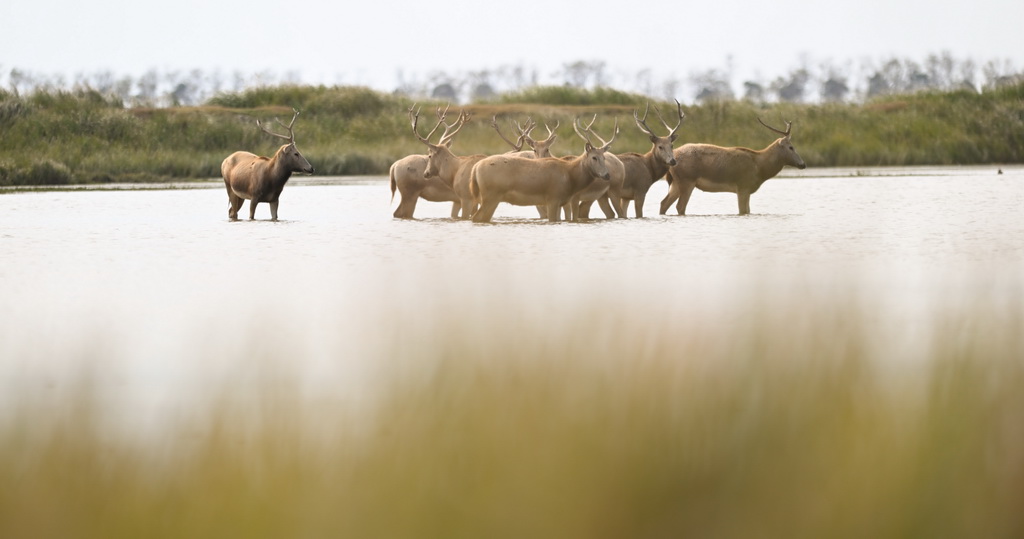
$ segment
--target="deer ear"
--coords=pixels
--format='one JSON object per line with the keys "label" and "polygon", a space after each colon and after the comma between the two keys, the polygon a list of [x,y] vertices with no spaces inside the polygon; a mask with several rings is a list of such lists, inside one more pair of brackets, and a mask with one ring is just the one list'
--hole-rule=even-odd
{"label": "deer ear", "polygon": [[674,142],[676,140],[677,136],[677,134],[671,134],[669,138],[670,142]]}
{"label": "deer ear", "polygon": [[585,150],[588,152],[594,151],[594,146],[588,142],[586,143],[585,144]]}
{"label": "deer ear", "polygon": [[656,143],[657,141],[657,137],[653,135],[650,135],[649,138],[652,143]]}

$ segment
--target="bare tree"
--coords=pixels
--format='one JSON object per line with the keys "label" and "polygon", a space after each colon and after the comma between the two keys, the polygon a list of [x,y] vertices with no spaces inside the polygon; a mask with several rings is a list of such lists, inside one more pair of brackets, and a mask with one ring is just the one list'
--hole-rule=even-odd
{"label": "bare tree", "polygon": [[560,73],[565,83],[570,86],[578,88],[597,87],[607,85],[607,81],[604,74],[605,62],[601,61],[594,61],[590,62],[580,60],[570,63],[564,64]]}
{"label": "bare tree", "polygon": [[810,77],[809,73],[806,69],[802,68],[791,72],[787,77],[780,77],[773,81],[770,88],[777,96],[780,101],[791,102],[802,102],[805,98],[806,87]]}
{"label": "bare tree", "polygon": [[716,69],[707,69],[709,70],[691,73],[690,78],[690,82],[696,89],[695,99],[700,102],[723,101],[733,100],[734,96],[732,89],[729,82],[729,77],[726,72]]}
{"label": "bare tree", "polygon": [[750,102],[759,104],[766,102],[766,91],[763,85],[754,81],[746,81],[743,83],[744,89],[744,95],[743,99]]}

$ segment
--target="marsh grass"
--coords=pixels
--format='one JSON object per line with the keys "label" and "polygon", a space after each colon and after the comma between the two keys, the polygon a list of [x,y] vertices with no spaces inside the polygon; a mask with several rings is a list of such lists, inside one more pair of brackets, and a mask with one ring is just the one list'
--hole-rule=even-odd
{"label": "marsh grass", "polygon": [[[223,157],[241,148],[263,155],[274,153],[276,141],[256,130],[255,119],[287,118],[292,108],[303,111],[296,129],[299,146],[321,175],[384,174],[392,162],[411,153],[423,153],[423,145],[411,135],[406,112],[412,101],[365,88],[283,85],[221,95],[200,107],[175,107],[163,109],[127,109],[120,103],[91,90],[39,91],[23,97],[0,89],[0,185],[17,185],[217,178]],[[809,166],[936,165],[1024,162],[1024,84],[978,94],[966,92],[930,93],[885,98],[862,104],[756,104],[737,100],[684,107],[687,117],[678,142],[707,142],[722,145],[764,148],[776,137],[756,123],[758,117],[781,128],[786,120],[794,121],[794,140]],[[597,132],[609,137],[616,117],[622,130],[614,150],[646,152],[651,145],[632,122],[633,109],[644,106],[647,97],[606,89],[583,90],[560,87],[538,87],[462,107],[476,116],[456,140],[456,154],[497,153],[510,149],[490,129],[490,118],[525,120],[528,115],[542,123],[560,123],[556,155],[580,154],[581,144],[571,130],[572,118],[598,115]],[[659,103],[671,123],[675,103]],[[425,119],[432,117],[432,109],[442,103],[424,102]]]}
{"label": "marsh grass", "polygon": [[5,398],[13,405],[0,421],[0,537],[593,537],[1019,537],[1024,530],[1024,371],[1020,305],[994,309],[985,304],[930,317],[923,364],[900,365],[884,351],[873,316],[854,301],[805,304],[757,301],[742,314],[692,320],[686,327],[640,312],[627,324],[605,310],[581,308],[571,320],[497,314],[424,318],[415,314],[396,314],[403,333],[382,332],[368,361],[387,366],[371,399],[357,406],[342,393],[306,391],[294,368],[304,357],[244,359],[259,374],[244,381],[226,380],[145,436],[129,436],[110,425],[115,414],[97,369],[84,368],[70,389],[54,394],[23,389]]}

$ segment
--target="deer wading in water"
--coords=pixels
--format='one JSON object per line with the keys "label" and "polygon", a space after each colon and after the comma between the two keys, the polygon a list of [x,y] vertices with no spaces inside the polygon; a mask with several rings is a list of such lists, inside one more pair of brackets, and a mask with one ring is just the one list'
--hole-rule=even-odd
{"label": "deer wading in water", "polygon": [[473,216],[473,222],[490,222],[498,203],[505,202],[516,205],[544,206],[550,221],[560,221],[560,208],[568,205],[573,195],[587,188],[593,182],[609,182],[611,178],[605,159],[605,154],[612,141],[600,147],[594,147],[589,134],[580,126],[578,117],[573,125],[577,134],[586,141],[583,154],[575,157],[565,159],[551,158],[526,158],[507,155],[495,155],[482,159],[474,165],[471,172],[470,189],[479,204],[479,209]]}
{"label": "deer wading in water", "polygon": [[[424,154],[414,154],[402,158],[394,162],[389,171],[392,203],[397,189],[401,196],[400,203],[393,214],[394,218],[412,219],[419,198],[432,202],[452,202],[452,217],[457,218],[462,207],[459,198],[453,190],[450,183],[446,183],[436,176],[427,178],[425,175],[429,157]],[[461,114],[454,124],[445,123],[450,104],[443,109],[437,107],[436,111],[438,122],[425,138],[429,139],[443,125],[444,131],[437,144],[450,148],[453,142],[454,136],[468,119],[468,115]],[[415,105],[408,109],[409,118],[414,121],[419,116]]]}
{"label": "deer wading in water", "polygon": [[786,122],[786,131],[771,127],[758,118],[761,125],[783,136],[762,150],[734,147],[723,147],[707,144],[685,144],[674,150],[676,164],[669,168],[666,179],[670,183],[668,194],[661,202],[660,213],[665,214],[672,203],[678,201],[676,206],[678,214],[683,215],[694,186],[706,192],[731,192],[737,194],[740,215],[750,214],[749,198],[765,181],[777,175],[785,165],[791,165],[803,170],[806,166],[802,158],[797,154],[791,141],[791,122]]}
{"label": "deer wading in water", "polygon": [[289,141],[278,149],[272,157],[264,157],[245,151],[234,152],[222,162],[221,169],[229,200],[229,218],[234,221],[238,219],[238,211],[245,200],[250,200],[249,209],[249,219],[253,221],[258,203],[265,202],[269,203],[273,222],[278,220],[278,207],[280,194],[293,172],[313,173],[314,169],[296,147],[293,126],[299,113],[296,109],[290,123],[285,126],[282,122],[278,121],[288,132],[287,136],[271,132],[257,120],[257,126],[265,133]]}

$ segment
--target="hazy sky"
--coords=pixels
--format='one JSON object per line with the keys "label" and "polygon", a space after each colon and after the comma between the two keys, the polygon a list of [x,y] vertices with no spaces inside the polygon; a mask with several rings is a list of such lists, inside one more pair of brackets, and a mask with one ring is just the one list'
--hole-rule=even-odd
{"label": "hazy sky", "polygon": [[381,89],[394,89],[399,71],[409,78],[440,70],[456,73],[518,64],[546,75],[575,60],[604,61],[608,73],[617,78],[649,68],[653,77],[686,79],[692,72],[732,65],[737,83],[750,77],[774,78],[800,66],[802,61],[858,64],[894,57],[921,61],[930,53],[950,52],[956,59],[1009,60],[1016,69],[1024,69],[1024,0],[925,1],[921,0],[732,0],[665,2],[610,0],[518,2],[483,0],[412,1],[404,0],[302,0],[275,2],[264,0],[170,0],[162,2],[131,0],[5,0],[0,8],[0,74],[16,68],[42,74],[74,75],[109,70],[120,75],[139,75],[148,70],[186,70],[297,73],[303,82],[333,84],[365,84]]}

